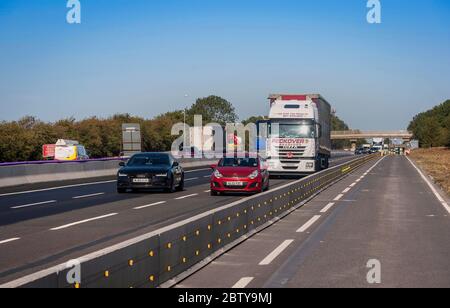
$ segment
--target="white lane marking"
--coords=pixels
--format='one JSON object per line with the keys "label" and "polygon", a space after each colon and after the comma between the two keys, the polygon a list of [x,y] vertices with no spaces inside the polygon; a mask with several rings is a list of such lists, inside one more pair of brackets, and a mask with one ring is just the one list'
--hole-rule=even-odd
{"label": "white lane marking", "polygon": [[[60,186],[48,188],[40,189],[25,191],[8,193],[0,194],[0,197],[11,196],[15,195],[28,194],[32,193],[50,191],[69,188],[80,187],[94,185],[99,185],[103,184],[114,183],[118,181],[116,180],[110,180],[106,181],[102,181],[85,183],[69,185]],[[185,173],[190,173],[208,170],[212,170],[209,168],[204,168],[202,169],[197,169],[193,170],[185,171]]]}
{"label": "white lane marking", "polygon": [[354,188],[353,187],[358,183],[355,182],[353,183],[348,187]]}
{"label": "white lane marking", "polygon": [[13,238],[9,239],[0,241],[0,244],[4,244],[19,240],[21,239],[19,238]]}
{"label": "white lane marking", "polygon": [[211,178],[211,175],[206,175],[208,176],[204,176],[204,178]]}
{"label": "white lane marking", "polygon": [[73,199],[80,199],[92,197],[104,195],[106,193],[102,192],[101,193],[97,193],[85,195],[77,196],[71,198]]}
{"label": "white lane marking", "polygon": [[286,240],[272,252],[263,260],[258,264],[261,265],[269,265],[274,260],[290,245],[295,241],[293,240]]}
{"label": "white lane marking", "polygon": [[211,168],[204,168],[200,169],[197,169],[193,170],[185,171],[185,175],[187,173],[192,173],[202,171],[211,170]]}
{"label": "white lane marking", "polygon": [[329,209],[335,205],[335,203],[330,203],[324,207],[320,212],[321,213],[326,213]]}
{"label": "white lane marking", "polygon": [[303,233],[308,229],[316,222],[322,217],[320,215],[316,215],[313,217],[306,223],[300,228],[295,232],[299,233]]}
{"label": "white lane marking", "polygon": [[245,277],[241,279],[231,288],[234,289],[243,289],[247,287],[254,279],[254,277]]}
{"label": "white lane marking", "polygon": [[200,178],[197,177],[193,178],[185,179],[185,181],[190,181],[197,180]]}
{"label": "white lane marking", "polygon": [[[188,224],[199,220],[224,210],[227,210],[250,200],[254,200],[263,196],[267,196],[272,194],[276,191],[279,191],[292,185],[296,185],[313,178],[314,174],[290,183],[281,184],[270,191],[257,196],[250,196],[220,207],[212,209],[194,216],[159,229],[150,232],[102,249],[80,257],[78,259],[82,264],[108,254],[113,253],[159,235],[174,229],[182,227]],[[62,263],[19,278],[4,284],[0,284],[0,288],[17,288],[52,274],[66,270],[67,266],[67,263]],[[337,170],[346,164],[342,164],[331,168]]]}
{"label": "white lane marking", "polygon": [[111,180],[109,181],[94,182],[88,183],[78,184],[62,186],[49,188],[33,190],[26,191],[20,192],[16,192],[10,193],[0,194],[0,197],[25,194],[40,192],[50,191],[62,189],[77,187],[80,187],[92,185],[97,185],[111,183],[118,182],[115,180]]}
{"label": "white lane marking", "polygon": [[349,187],[345,189],[342,193],[344,194],[348,193],[351,189],[351,187]]}
{"label": "white lane marking", "polygon": [[89,222],[90,222],[106,218],[118,215],[118,213],[112,213],[110,214],[109,214],[92,218],[79,221],[61,226],[50,229],[50,231],[56,231],[68,228],[74,226]]}
{"label": "white lane marking", "polygon": [[190,195],[183,196],[181,197],[175,198],[175,200],[180,200],[196,196],[198,196],[198,194],[192,194]]}
{"label": "white lane marking", "polygon": [[158,202],[142,206],[139,206],[132,209],[137,210],[138,210],[147,208],[162,204],[166,203],[166,201],[161,201],[159,202]]}
{"label": "white lane marking", "polygon": [[448,204],[441,195],[440,195],[431,182],[423,173],[412,161],[408,156],[407,158],[408,160],[416,170],[429,187],[435,196],[446,210],[450,215],[450,207]]}
{"label": "white lane marking", "polygon": [[41,202],[29,204],[24,205],[16,206],[11,207],[11,209],[17,209],[26,208],[34,206],[43,205],[52,203],[56,203],[58,201],[54,200],[52,200],[48,201]]}
{"label": "white lane marking", "polygon": [[210,193],[212,191],[210,190],[207,190],[203,192],[207,193]]}
{"label": "white lane marking", "polygon": [[343,194],[339,194],[336,198],[333,199],[333,201],[339,201],[344,195]]}

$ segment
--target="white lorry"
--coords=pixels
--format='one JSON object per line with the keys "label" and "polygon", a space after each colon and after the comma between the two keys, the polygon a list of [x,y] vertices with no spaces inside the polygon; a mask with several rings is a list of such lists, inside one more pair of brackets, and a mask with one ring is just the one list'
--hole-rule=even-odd
{"label": "white lorry", "polygon": [[270,109],[268,125],[268,133],[266,154],[268,159],[269,171],[271,175],[280,176],[301,175],[314,173],[329,167],[329,161],[331,154],[331,106],[323,97],[317,94],[306,94],[294,95],[276,94],[270,96]]}

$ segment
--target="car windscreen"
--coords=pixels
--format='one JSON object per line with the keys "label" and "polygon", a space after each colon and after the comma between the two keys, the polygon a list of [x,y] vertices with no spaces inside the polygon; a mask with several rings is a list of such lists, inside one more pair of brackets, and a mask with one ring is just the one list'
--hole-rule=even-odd
{"label": "car windscreen", "polygon": [[225,158],[220,161],[219,166],[220,167],[250,167],[254,168],[258,167],[258,159],[254,158]]}
{"label": "car windscreen", "polygon": [[135,156],[131,158],[127,165],[132,167],[143,166],[157,166],[162,165],[166,166],[170,165],[170,160],[168,156],[164,155],[156,155],[154,156]]}

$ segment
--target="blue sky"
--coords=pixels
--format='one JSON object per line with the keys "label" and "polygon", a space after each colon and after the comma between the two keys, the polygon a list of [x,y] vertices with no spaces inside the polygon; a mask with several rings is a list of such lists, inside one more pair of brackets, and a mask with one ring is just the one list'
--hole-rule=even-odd
{"label": "blue sky", "polygon": [[82,25],[66,24],[66,0],[0,0],[0,120],[14,120],[26,115],[33,115],[47,121],[73,116],[78,119],[94,115],[102,117],[125,112],[150,118],[161,113],[187,107],[197,98],[213,94],[222,96],[233,103],[242,119],[252,115],[265,115],[268,111],[267,94],[274,92],[318,92],[327,98],[341,117],[355,129],[404,129],[414,115],[450,98],[450,0],[382,0],[382,25],[371,25],[366,22],[367,0],[82,0]]}

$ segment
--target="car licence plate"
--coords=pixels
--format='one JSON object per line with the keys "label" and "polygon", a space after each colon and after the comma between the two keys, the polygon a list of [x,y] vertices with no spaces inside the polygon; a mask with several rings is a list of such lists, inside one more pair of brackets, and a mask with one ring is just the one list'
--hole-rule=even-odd
{"label": "car licence plate", "polygon": [[233,181],[225,183],[228,185],[226,186],[243,186],[244,184],[244,182],[240,181]]}
{"label": "car licence plate", "polygon": [[150,180],[146,178],[135,178],[134,180],[133,178],[133,183],[150,183]]}

